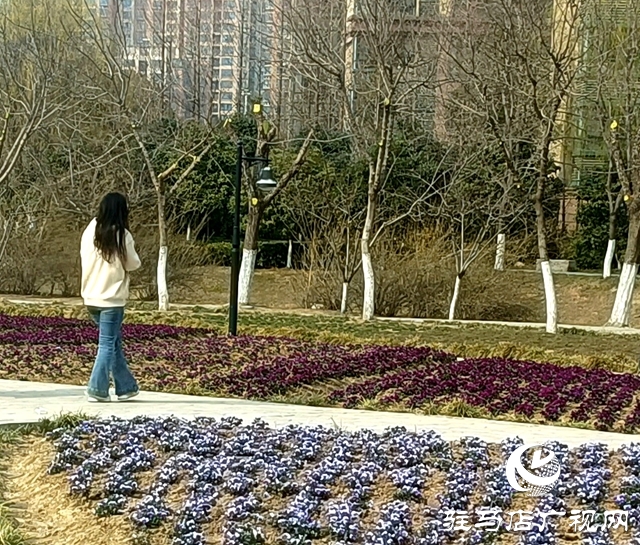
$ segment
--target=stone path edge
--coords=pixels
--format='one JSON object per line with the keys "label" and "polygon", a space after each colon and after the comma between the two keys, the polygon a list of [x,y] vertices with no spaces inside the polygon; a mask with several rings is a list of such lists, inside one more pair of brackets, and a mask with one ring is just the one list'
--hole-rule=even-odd
{"label": "stone path edge", "polygon": [[245,425],[259,417],[273,427],[281,427],[289,424],[334,427],[350,431],[365,429],[381,432],[388,427],[403,426],[410,430],[433,430],[450,442],[466,436],[478,437],[490,443],[497,443],[508,437],[519,436],[528,444],[538,444],[557,439],[572,448],[588,442],[603,442],[614,450],[622,445],[640,441],[640,435],[613,433],[574,428],[457,417],[319,407],[223,398],[192,396],[143,391],[137,401],[94,404],[86,402],[83,387],[22,381],[0,380],[0,425],[13,427],[37,423],[44,418],[51,418],[62,414],[81,413],[91,417],[117,416],[127,418],[144,415],[153,417],[172,416],[189,419],[201,416],[215,417],[234,416],[242,419]]}

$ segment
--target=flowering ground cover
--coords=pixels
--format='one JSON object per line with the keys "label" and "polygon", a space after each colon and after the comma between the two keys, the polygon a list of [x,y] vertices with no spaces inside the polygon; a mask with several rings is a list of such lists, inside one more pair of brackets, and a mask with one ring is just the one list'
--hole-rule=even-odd
{"label": "flowering ground cover", "polygon": [[[557,364],[604,368],[619,372],[635,372],[639,370],[638,356],[640,344],[640,335],[608,333],[606,329],[598,333],[560,329],[556,335],[545,334],[544,329],[506,327],[488,324],[457,324],[426,322],[378,321],[364,322],[349,317],[320,313],[298,314],[294,312],[276,312],[255,309],[241,314],[239,326],[242,333],[248,335],[289,337],[338,344],[422,345],[426,343],[435,348],[466,357],[485,358],[505,357],[530,361],[546,361]],[[224,309],[214,310],[197,307],[166,312],[154,311],[154,304],[132,303],[132,309],[127,314],[128,323],[153,324],[171,324],[183,327],[206,328],[226,333],[228,317]],[[44,304],[10,304],[0,296],[0,314],[39,317],[43,316],[87,319],[86,311],[82,306],[68,305],[52,302]]]}
{"label": "flowering ground cover", "polygon": [[[547,423],[557,423],[633,433],[640,429],[640,376],[609,371],[498,358],[462,358],[427,347],[368,345],[342,345],[277,337],[256,336],[226,337],[210,330],[162,325],[129,324],[124,326],[125,350],[135,374],[144,389],[273,400],[285,400],[382,409],[427,411],[433,413],[468,415]],[[81,320],[0,315],[0,378],[84,384],[91,370],[96,349],[97,331],[91,322]]]}
{"label": "flowering ground cover", "polygon": [[[560,476],[554,488],[539,498],[515,491],[508,483],[505,462],[522,441],[514,437],[492,446],[472,436],[450,444],[432,431],[415,433],[396,427],[379,434],[364,430],[353,433],[319,427],[270,428],[259,420],[245,426],[235,418],[187,420],[143,417],[131,420],[110,419],[85,421],[72,428],[60,428],[50,433],[48,476],[40,474],[36,479],[53,481],[69,500],[57,500],[65,510],[91,512],[100,520],[118,519],[140,543],[183,545],[218,543],[225,545],[300,544],[428,545],[449,544],[557,545],[572,543],[588,545],[639,545],[640,501],[640,444],[631,444],[611,453],[603,445],[588,444],[573,450],[555,441],[546,445],[558,458]],[[24,484],[33,486],[35,475],[29,475]]]}

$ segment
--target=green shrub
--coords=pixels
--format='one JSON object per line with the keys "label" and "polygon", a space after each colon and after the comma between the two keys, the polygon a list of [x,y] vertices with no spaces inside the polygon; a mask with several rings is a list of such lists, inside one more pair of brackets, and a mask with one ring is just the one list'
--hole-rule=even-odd
{"label": "green shrub", "polygon": [[[578,229],[573,241],[576,263],[579,269],[601,269],[607,247],[609,235],[609,211],[606,193],[606,174],[587,177],[581,182],[578,195],[580,202],[577,218]],[[618,259],[622,257],[626,244],[626,235],[628,228],[628,220],[625,207],[623,205],[618,212],[617,224],[618,222],[616,252]]]}
{"label": "green shrub", "polygon": [[[267,241],[260,242],[256,262],[256,268],[261,269],[268,269],[285,268],[287,264],[287,258],[289,245],[288,241]],[[213,242],[205,244],[206,260],[206,264],[228,267],[231,265],[232,244],[228,242]],[[294,243],[293,248],[293,264],[299,263],[300,247],[300,243]]]}

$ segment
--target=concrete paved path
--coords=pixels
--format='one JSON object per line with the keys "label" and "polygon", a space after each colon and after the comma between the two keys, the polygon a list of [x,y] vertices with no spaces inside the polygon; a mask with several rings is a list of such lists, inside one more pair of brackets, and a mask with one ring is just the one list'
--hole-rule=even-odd
{"label": "concrete paved path", "polygon": [[76,412],[103,417],[114,415],[127,418],[139,415],[160,416],[176,416],[186,418],[205,416],[220,418],[224,416],[235,416],[248,423],[259,417],[275,427],[280,427],[289,424],[335,426],[348,430],[369,429],[380,431],[392,426],[404,426],[409,430],[433,429],[449,441],[470,435],[479,437],[488,442],[498,442],[508,437],[519,436],[527,443],[542,443],[549,440],[558,440],[572,447],[588,442],[604,442],[614,449],[625,443],[640,441],[640,436],[599,432],[573,428],[533,425],[477,419],[340,409],[257,402],[252,401],[144,392],[136,399],[125,403],[114,402],[102,404],[89,403],[85,400],[83,387],[5,380],[0,380],[0,425],[34,423],[45,417],[52,418],[63,413]]}

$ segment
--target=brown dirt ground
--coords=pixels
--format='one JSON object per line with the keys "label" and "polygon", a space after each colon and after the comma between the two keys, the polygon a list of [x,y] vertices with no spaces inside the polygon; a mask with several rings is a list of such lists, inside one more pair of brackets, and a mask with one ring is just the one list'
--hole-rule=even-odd
{"label": "brown dirt ground", "polygon": [[[565,324],[601,326],[605,324],[608,318],[614,301],[617,282],[617,278],[604,279],[594,276],[580,276],[556,274],[556,284],[560,322]],[[305,282],[306,273],[300,271],[284,270],[256,270],[252,292],[252,303],[259,307],[288,310],[303,308],[301,289]],[[211,266],[196,269],[196,281],[188,288],[176,289],[172,299],[177,303],[225,305],[228,301],[229,279],[229,269]],[[519,302],[531,307],[543,320],[544,306],[544,295],[541,277],[533,271],[509,271],[504,273],[521,285]],[[632,325],[640,326],[640,290],[636,290],[632,320]]]}
{"label": "brown dirt ground", "polygon": [[[281,309],[297,309],[302,307],[302,300],[297,287],[301,285],[304,276],[303,272],[284,269],[264,270],[259,269],[255,273],[252,289],[252,302],[258,306]],[[228,268],[212,266],[194,268],[194,282],[189,287],[175,288],[175,294],[172,298],[176,303],[224,305],[228,303],[230,277]]]}

